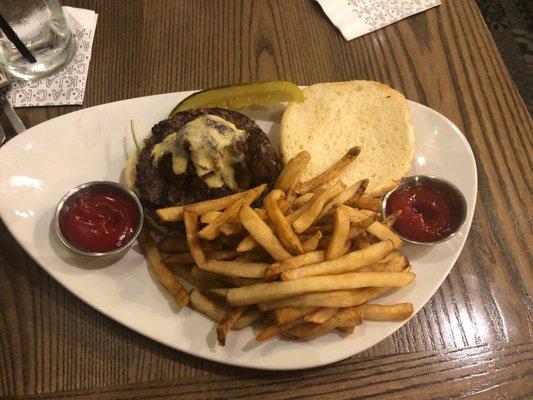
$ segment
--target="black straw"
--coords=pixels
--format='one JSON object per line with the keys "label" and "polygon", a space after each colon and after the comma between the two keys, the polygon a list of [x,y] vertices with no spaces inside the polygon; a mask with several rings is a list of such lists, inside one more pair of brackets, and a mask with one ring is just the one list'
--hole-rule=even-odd
{"label": "black straw", "polygon": [[8,40],[12,42],[22,55],[25,58],[30,62],[33,63],[37,62],[36,58],[33,55],[20,39],[16,33],[2,15],[0,13],[0,28],[6,36]]}

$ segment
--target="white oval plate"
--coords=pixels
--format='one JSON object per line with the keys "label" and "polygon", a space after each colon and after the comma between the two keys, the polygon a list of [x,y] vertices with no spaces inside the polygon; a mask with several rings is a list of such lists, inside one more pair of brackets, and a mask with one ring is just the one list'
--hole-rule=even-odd
{"label": "white oval plate", "polygon": [[[192,92],[181,92],[127,100],[81,110],[50,120],[32,128],[8,142],[0,151],[0,215],[11,232],[28,254],[62,285],[89,305],[124,325],[150,338],[173,348],[214,361],[244,367],[277,370],[287,370],[320,366],[350,357],[376,344],[400,328],[405,322],[366,322],[352,335],[345,337],[332,333],[311,342],[294,342],[278,339],[259,345],[255,343],[253,328],[232,332],[225,347],[216,346],[214,324],[204,316],[186,307],[178,313],[169,306],[169,299],[150,273],[143,257],[135,245],[119,262],[107,265],[100,260],[88,260],[69,253],[58,243],[51,227],[55,206],[69,189],[86,181],[99,180],[119,181],[126,156],[134,147],[129,131],[129,120],[134,119],[139,137],[144,137],[153,124],[165,118],[174,105]],[[405,246],[404,251],[411,261],[417,278],[410,286],[395,290],[381,299],[381,303],[412,302],[417,313],[440,286],[459,256],[471,225],[476,200],[477,186],[476,166],[471,148],[462,133],[447,119],[435,111],[414,102],[409,102],[416,140],[412,173],[436,174],[453,182],[464,192],[468,205],[467,222],[458,235],[445,243],[432,247]],[[247,112],[277,143],[280,110]]]}

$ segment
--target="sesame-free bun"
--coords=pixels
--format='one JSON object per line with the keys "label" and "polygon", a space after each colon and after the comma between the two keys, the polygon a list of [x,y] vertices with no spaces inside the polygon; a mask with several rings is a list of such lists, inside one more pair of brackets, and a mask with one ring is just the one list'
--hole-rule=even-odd
{"label": "sesame-free bun", "polygon": [[127,160],[126,164],[123,170],[123,182],[126,187],[135,192],[137,192],[135,183],[136,179],[136,166],[138,159],[138,150],[133,150],[129,156]]}
{"label": "sesame-free bun", "polygon": [[369,178],[367,193],[380,194],[395,186],[409,171],[413,154],[414,136],[406,100],[401,93],[381,83],[369,81],[349,81],[343,82],[314,84],[304,89],[304,103],[289,103],[281,119],[280,148],[285,163],[304,149],[311,155],[311,160],[301,178],[303,182],[317,175],[341,158],[351,147],[360,146],[361,152],[357,159],[341,176],[343,183],[350,185],[361,179]]}

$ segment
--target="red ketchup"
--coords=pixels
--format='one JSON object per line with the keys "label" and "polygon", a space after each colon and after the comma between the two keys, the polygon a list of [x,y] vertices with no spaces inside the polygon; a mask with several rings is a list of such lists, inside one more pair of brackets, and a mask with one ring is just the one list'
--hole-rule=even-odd
{"label": "red ketchup", "polygon": [[458,208],[451,197],[446,191],[432,186],[413,186],[400,188],[391,194],[387,201],[386,211],[388,216],[389,215],[401,209],[401,213],[393,226],[393,228],[396,232],[408,239],[419,242],[434,242],[443,239],[456,230],[459,223]]}
{"label": "red ketchup", "polygon": [[94,192],[80,196],[66,213],[62,221],[62,230],[69,241],[82,250],[89,252],[108,252],[121,247],[133,236],[140,223],[140,219],[138,209],[135,203],[125,195],[117,192],[109,193]]}

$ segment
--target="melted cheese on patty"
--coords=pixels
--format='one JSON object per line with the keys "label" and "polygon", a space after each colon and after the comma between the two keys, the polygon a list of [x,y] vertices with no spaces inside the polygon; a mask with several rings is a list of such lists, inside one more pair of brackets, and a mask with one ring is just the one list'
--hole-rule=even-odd
{"label": "melted cheese on patty", "polygon": [[169,134],[162,142],[155,145],[152,150],[153,164],[157,166],[163,155],[170,153],[172,157],[172,170],[174,174],[180,175],[186,172],[189,161],[193,164],[197,175],[202,178],[210,188],[219,188],[226,185],[232,189],[238,189],[233,165],[241,161],[245,155],[236,151],[236,143],[246,139],[246,132],[237,128],[234,124],[215,115],[205,115],[197,118],[184,125],[176,132]]}

